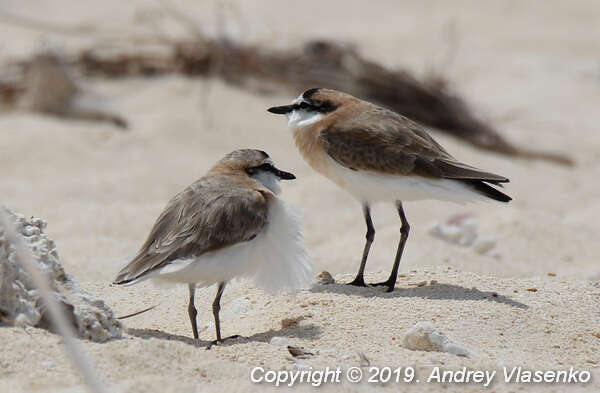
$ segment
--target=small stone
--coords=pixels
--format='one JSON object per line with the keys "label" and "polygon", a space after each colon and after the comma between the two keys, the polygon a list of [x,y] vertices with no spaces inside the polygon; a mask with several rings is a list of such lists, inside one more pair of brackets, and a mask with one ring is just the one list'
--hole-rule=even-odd
{"label": "small stone", "polygon": [[536,292],[538,291],[537,288],[533,287],[529,288],[527,288],[527,291],[532,292]]}
{"label": "small stone", "polygon": [[310,358],[308,357],[314,356],[314,354],[310,352],[304,350],[303,348],[299,347],[289,346],[288,344],[287,348],[289,352],[293,357],[303,359]]}
{"label": "small stone", "polygon": [[556,273],[550,272],[546,274],[551,277],[555,277],[556,275]]}
{"label": "small stone", "polygon": [[323,271],[317,275],[317,282],[322,285],[326,285],[335,283],[335,281],[332,276],[328,271]]}
{"label": "small stone", "polygon": [[271,345],[279,347],[285,347],[287,346],[289,341],[287,337],[284,337],[276,336],[271,338],[270,343]]}
{"label": "small stone", "polygon": [[597,332],[593,333],[593,336],[599,339],[600,339],[600,332]]}
{"label": "small stone", "polygon": [[427,281],[421,281],[419,282],[413,283],[409,283],[409,285],[418,287],[422,287],[426,285],[427,285]]}
{"label": "small stone", "polygon": [[467,349],[456,344],[436,329],[432,323],[428,322],[420,322],[413,326],[406,334],[403,341],[403,346],[411,350],[446,352],[457,356],[472,357],[475,355]]}
{"label": "small stone", "polygon": [[431,280],[430,283],[430,285],[435,285],[439,282],[438,281],[434,279],[435,280]]}

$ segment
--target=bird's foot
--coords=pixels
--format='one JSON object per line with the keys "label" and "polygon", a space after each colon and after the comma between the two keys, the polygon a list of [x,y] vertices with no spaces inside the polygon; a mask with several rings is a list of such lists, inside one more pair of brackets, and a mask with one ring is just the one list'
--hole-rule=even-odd
{"label": "bird's foot", "polygon": [[234,335],[227,337],[220,340],[215,340],[208,344],[206,348],[206,350],[210,350],[212,347],[213,346],[218,345],[222,343],[227,340],[236,339],[242,337],[239,335]]}
{"label": "bird's foot", "polygon": [[388,280],[382,282],[370,284],[370,286],[383,286],[387,287],[386,293],[387,292],[391,292],[394,290],[395,284],[395,280],[391,281],[393,280],[388,279]]}
{"label": "bird's foot", "polygon": [[357,286],[361,287],[365,287],[369,286],[365,283],[363,276],[357,276],[354,280],[346,284],[347,285]]}

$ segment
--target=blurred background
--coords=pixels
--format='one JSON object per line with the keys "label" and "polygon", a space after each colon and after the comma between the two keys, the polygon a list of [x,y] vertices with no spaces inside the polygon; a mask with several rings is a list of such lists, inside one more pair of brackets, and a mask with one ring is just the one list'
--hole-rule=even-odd
{"label": "blurred background", "polygon": [[[334,273],[355,273],[363,247],[365,229],[359,204],[329,181],[312,171],[299,155],[283,119],[265,112],[267,107],[286,103],[315,81],[330,82],[366,99],[385,90],[384,104],[401,112],[419,97],[418,107],[410,109],[444,147],[459,160],[511,178],[505,191],[515,199],[507,207],[491,203],[461,205],[432,201],[408,203],[405,207],[412,229],[400,271],[440,265],[493,276],[526,277],[553,274],[591,279],[600,279],[600,207],[598,179],[600,175],[600,23],[600,4],[596,1],[312,1],[293,2],[271,1],[29,1],[3,0],[0,4],[0,169],[0,203],[22,214],[40,217],[49,222],[47,233],[56,241],[64,266],[81,281],[110,281],[120,266],[136,252],[167,200],[206,172],[217,159],[237,148],[259,148],[268,152],[280,168],[296,173],[298,180],[284,186],[284,195],[304,216],[305,237],[316,266]],[[372,214],[377,232],[367,271],[390,270],[399,237],[399,220],[393,206],[376,206]],[[467,121],[449,124],[426,118],[431,113]],[[515,150],[558,153],[538,160]],[[461,225],[467,220],[470,239],[461,240]],[[488,246],[478,249],[475,238],[486,239]],[[500,135],[510,148],[495,140]]]}

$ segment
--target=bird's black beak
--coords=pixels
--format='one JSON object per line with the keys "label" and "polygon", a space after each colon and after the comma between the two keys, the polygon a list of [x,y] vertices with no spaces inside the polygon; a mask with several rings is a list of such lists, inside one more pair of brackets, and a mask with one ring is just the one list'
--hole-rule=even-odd
{"label": "bird's black beak", "polygon": [[292,105],[284,105],[286,106],[281,106],[273,107],[269,108],[268,111],[269,112],[276,114],[287,114],[291,112],[292,112],[293,108]]}
{"label": "bird's black beak", "polygon": [[274,168],[273,171],[274,174],[282,180],[292,180],[296,179],[296,176],[293,174],[289,172],[282,171],[276,168]]}

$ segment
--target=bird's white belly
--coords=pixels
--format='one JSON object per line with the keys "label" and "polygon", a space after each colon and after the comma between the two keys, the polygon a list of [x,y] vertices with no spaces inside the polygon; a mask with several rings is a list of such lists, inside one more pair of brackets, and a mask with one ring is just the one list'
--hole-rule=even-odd
{"label": "bird's white belly", "polygon": [[265,227],[253,240],[223,249],[203,254],[197,258],[175,261],[159,270],[152,278],[160,282],[183,283],[195,283],[199,286],[209,286],[215,283],[229,281],[237,277],[248,277],[253,279],[258,286],[270,292],[275,292],[281,290],[292,290],[308,286],[312,283],[314,275],[307,251],[304,246],[300,218],[284,201],[275,197],[269,206],[268,221]]}
{"label": "bird's white belly", "polygon": [[361,202],[367,202],[371,203],[380,202],[410,201],[434,199],[463,203],[474,200],[481,199],[481,196],[460,182],[449,179],[433,179],[414,176],[391,175],[372,172],[352,170],[342,166],[328,157],[329,164],[324,174],[339,186],[347,191]]}

